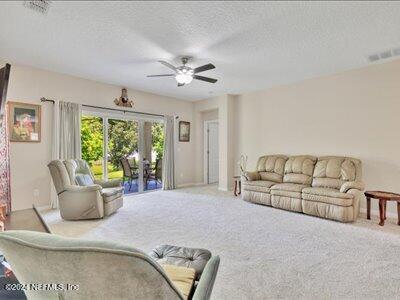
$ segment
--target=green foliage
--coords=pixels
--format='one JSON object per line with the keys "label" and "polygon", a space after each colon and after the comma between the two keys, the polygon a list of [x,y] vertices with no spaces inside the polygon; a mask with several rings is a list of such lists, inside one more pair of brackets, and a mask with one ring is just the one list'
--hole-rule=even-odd
{"label": "green foliage", "polygon": [[103,144],[102,123],[102,119],[99,117],[95,117],[83,116],[81,122],[81,136],[82,158],[88,162],[91,165],[96,161],[103,157]]}
{"label": "green foliage", "polygon": [[[108,160],[112,168],[109,172],[120,170],[120,159],[128,156],[138,151],[138,122],[134,121],[128,121],[109,119],[108,122]],[[82,153],[82,158],[88,162],[93,169],[96,169],[96,175],[101,176],[102,168],[94,163],[103,158],[103,129],[102,118],[90,116],[82,116],[81,131]],[[153,149],[156,153],[157,159],[162,158],[164,141],[163,124],[154,122],[152,125],[152,141]]]}
{"label": "green foliage", "polygon": [[138,123],[134,121],[125,121],[121,120],[109,119],[108,136],[109,141],[108,148],[109,160],[116,171],[120,166],[120,159],[128,156],[133,153],[138,151]]}
{"label": "green foliage", "polygon": [[156,153],[156,157],[157,159],[161,159],[163,155],[164,140],[164,136],[163,129],[164,125],[161,123],[153,123],[152,128],[152,141],[153,149]]}

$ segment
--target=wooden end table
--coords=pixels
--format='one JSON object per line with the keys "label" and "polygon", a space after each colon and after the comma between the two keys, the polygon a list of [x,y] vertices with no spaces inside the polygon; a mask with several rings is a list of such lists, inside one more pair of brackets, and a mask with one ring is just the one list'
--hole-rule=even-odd
{"label": "wooden end table", "polygon": [[378,199],[379,201],[379,212],[380,220],[379,225],[383,227],[386,217],[386,213],[387,201],[397,201],[398,223],[396,224],[400,225],[400,194],[392,193],[393,192],[377,191],[367,191],[366,190],[365,195],[367,199],[367,219],[371,220],[370,219],[371,202],[371,198]]}
{"label": "wooden end table", "polygon": [[237,196],[241,194],[241,176],[235,176],[233,177],[234,181],[234,195]]}

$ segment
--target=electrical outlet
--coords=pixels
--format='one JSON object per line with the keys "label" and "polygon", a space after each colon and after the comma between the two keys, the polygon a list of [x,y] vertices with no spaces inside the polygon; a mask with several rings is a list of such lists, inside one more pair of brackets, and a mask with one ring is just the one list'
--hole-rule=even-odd
{"label": "electrical outlet", "polygon": [[39,197],[40,193],[38,189],[34,189],[33,191],[33,195],[35,198]]}

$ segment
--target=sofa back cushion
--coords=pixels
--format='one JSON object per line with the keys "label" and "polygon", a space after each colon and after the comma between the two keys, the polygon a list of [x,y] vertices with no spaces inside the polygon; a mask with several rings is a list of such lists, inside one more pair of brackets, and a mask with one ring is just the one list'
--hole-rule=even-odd
{"label": "sofa back cushion", "polygon": [[64,161],[65,166],[67,170],[68,174],[70,178],[71,184],[76,185],[82,185],[78,179],[77,177],[79,176],[81,181],[81,177],[84,176],[84,178],[87,174],[94,182],[94,179],[91,173],[90,168],[88,164],[85,160],[79,159],[69,159]]}
{"label": "sofa back cushion", "polygon": [[259,158],[257,164],[257,170],[260,174],[261,180],[274,181],[272,182],[282,183],[284,172],[284,168],[287,157],[283,155],[267,155]]}
{"label": "sofa back cushion", "polygon": [[94,184],[94,182],[91,176],[87,174],[77,174],[75,178],[78,185],[81,186],[90,186]]}
{"label": "sofa back cushion", "polygon": [[66,185],[71,185],[71,181],[70,180],[69,175],[63,161],[59,160],[52,160],[48,165],[52,178],[57,193],[61,193],[64,189]]}
{"label": "sofa back cushion", "polygon": [[288,183],[302,184],[307,185],[311,185],[312,181],[312,177],[315,165],[317,161],[316,157],[305,155],[300,156],[293,156],[289,158],[286,162],[284,172],[283,182]]}
{"label": "sofa back cushion", "polygon": [[327,156],[323,157],[319,157],[316,165],[314,169],[312,187],[320,187],[340,189],[342,184],[347,181],[361,181],[362,174],[361,173],[361,161],[357,159],[348,157],[334,156]]}

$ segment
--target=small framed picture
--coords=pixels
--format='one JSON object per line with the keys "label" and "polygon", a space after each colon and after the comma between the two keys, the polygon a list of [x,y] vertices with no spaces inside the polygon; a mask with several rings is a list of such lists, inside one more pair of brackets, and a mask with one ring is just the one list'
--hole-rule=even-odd
{"label": "small framed picture", "polygon": [[179,141],[182,142],[189,142],[190,140],[190,122],[183,121],[179,121]]}
{"label": "small framed picture", "polygon": [[32,104],[16,102],[8,102],[8,106],[9,116],[8,120],[9,122],[9,136],[11,142],[41,142],[41,106]]}

